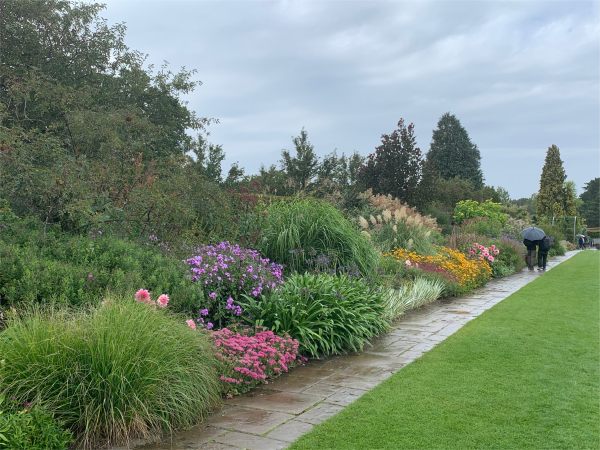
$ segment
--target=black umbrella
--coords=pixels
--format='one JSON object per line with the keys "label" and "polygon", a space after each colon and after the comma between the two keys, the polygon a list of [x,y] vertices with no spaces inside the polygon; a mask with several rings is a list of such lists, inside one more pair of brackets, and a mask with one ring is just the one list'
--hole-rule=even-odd
{"label": "black umbrella", "polygon": [[530,227],[523,229],[521,233],[523,237],[523,238],[532,241],[541,240],[545,236],[545,232],[541,229],[536,227]]}

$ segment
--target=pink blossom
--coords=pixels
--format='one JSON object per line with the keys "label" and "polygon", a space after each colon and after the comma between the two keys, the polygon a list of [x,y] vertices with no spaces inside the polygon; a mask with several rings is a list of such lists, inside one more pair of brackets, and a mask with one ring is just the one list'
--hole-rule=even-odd
{"label": "pink blossom", "polygon": [[170,299],[169,300],[169,296],[167,294],[163,294],[159,296],[156,302],[159,307],[163,308],[167,307],[168,304]]}
{"label": "pink blossom", "polygon": [[136,301],[143,303],[150,303],[151,299],[149,291],[145,289],[140,289],[135,293],[135,297]]}
{"label": "pink blossom", "polygon": [[186,321],[187,326],[194,330],[196,329],[196,325],[194,321],[195,320],[190,319]]}

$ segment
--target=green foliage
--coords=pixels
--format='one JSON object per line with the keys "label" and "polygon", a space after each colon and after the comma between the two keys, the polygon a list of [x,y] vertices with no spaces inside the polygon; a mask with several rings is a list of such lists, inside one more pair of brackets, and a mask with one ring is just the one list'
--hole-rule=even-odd
{"label": "green foliage", "polygon": [[319,162],[314,150],[313,146],[308,139],[308,135],[306,130],[302,129],[300,135],[293,138],[294,148],[295,146],[296,156],[292,156],[288,150],[282,150],[282,165],[284,171],[291,181],[294,187],[295,191],[305,191],[311,184],[318,171]]}
{"label": "green foliage", "polygon": [[97,304],[108,291],[131,298],[137,289],[146,288],[157,294],[166,293],[172,297],[172,309],[188,313],[195,312],[203,299],[202,289],[185,277],[187,269],[182,261],[162,255],[158,250],[149,245],[144,246],[107,236],[88,237],[84,236],[72,236],[52,230],[45,231],[36,221],[14,219],[11,223],[0,221],[3,231],[0,240],[0,304],[21,308],[33,304],[58,304],[74,306]]}
{"label": "green foliage", "polygon": [[446,113],[439,120],[436,128],[433,133],[431,146],[426,158],[428,162],[437,173],[444,179],[458,178],[470,181],[475,188],[479,188],[483,186],[483,178],[480,165],[480,153],[476,145],[472,143],[467,132],[456,117],[450,113]]}
{"label": "green foliage", "polygon": [[566,175],[560,155],[560,150],[555,144],[548,148],[540,180],[540,188],[538,193],[536,205],[537,207],[537,215],[549,218],[549,219],[561,217],[566,215],[565,205],[566,201],[566,193],[564,183],[566,179]]}
{"label": "green foliage", "polygon": [[583,202],[581,209],[581,213],[585,219],[586,223],[588,227],[600,227],[600,176],[589,181],[584,187],[584,191],[580,196],[580,198]]}
{"label": "green foliage", "polygon": [[363,275],[373,274],[378,262],[378,254],[367,238],[360,233],[336,208],[326,202],[313,199],[301,199],[288,202],[274,203],[267,208],[267,215],[262,233],[260,248],[261,252],[273,261],[284,264],[286,270],[302,272],[311,268],[311,261],[318,257],[323,257],[329,260],[332,268],[337,271],[352,271],[356,269]]}
{"label": "green foliage", "polygon": [[167,312],[130,300],[109,299],[99,308],[72,316],[57,311],[46,316],[36,312],[14,321],[0,334],[0,350],[4,363],[0,368],[0,381],[4,395],[19,402],[38,402],[74,432],[79,445],[87,448],[122,444],[139,437],[156,437],[162,432],[170,432],[176,428],[192,426],[219,402],[219,387],[212,347],[206,335],[188,328],[183,321],[170,317]]}
{"label": "green foliage", "polygon": [[317,357],[361,350],[368,340],[386,330],[389,322],[384,318],[385,312],[383,295],[380,290],[368,286],[364,281],[343,276],[335,276],[324,274],[293,274],[283,286],[269,296],[258,299],[246,298],[243,307],[252,319],[254,324],[267,327],[279,335],[288,334],[300,342],[300,352],[313,357]]}
{"label": "green foliage", "polygon": [[0,396],[0,432],[0,449],[19,450],[67,450],[73,439],[72,433],[62,428],[47,411],[37,405],[30,408],[15,408],[11,411],[3,411],[7,406],[4,401],[4,397]]}
{"label": "green foliage", "polygon": [[412,281],[406,282],[398,289],[389,289],[385,297],[385,316],[388,320],[392,321],[398,318],[406,312],[432,302],[441,297],[445,287],[445,283],[439,279],[430,279],[422,277],[417,277]]}
{"label": "green foliage", "polygon": [[539,278],[469,323],[459,331],[370,391],[329,420],[316,426],[313,430],[291,446],[291,450],[348,449],[446,449],[450,450],[499,448],[508,449],[591,449],[600,447],[598,397],[600,397],[600,341],[598,337],[600,252],[582,252]]}
{"label": "green foliage", "polygon": [[381,145],[377,147],[374,153],[369,155],[359,174],[362,184],[377,194],[391,195],[410,205],[416,205],[418,196],[417,189],[422,173],[422,156],[414,135],[414,127],[412,123],[406,126],[402,118],[398,123],[398,128],[388,135],[384,134],[381,138]]}
{"label": "green foliage", "polygon": [[[565,254],[565,250],[560,241],[564,239],[565,235],[564,231],[557,224],[553,225],[551,223],[541,219],[537,226],[545,231],[546,235],[553,238],[553,243],[551,247],[549,252],[549,256],[560,256]],[[572,231],[566,235],[572,237]]]}
{"label": "green foliage", "polygon": [[489,199],[483,202],[479,202],[472,200],[462,200],[457,203],[454,210],[454,218],[457,223],[461,223],[468,219],[479,217],[483,217],[493,221],[499,222],[503,226],[508,219],[508,215],[502,212],[502,205]]}

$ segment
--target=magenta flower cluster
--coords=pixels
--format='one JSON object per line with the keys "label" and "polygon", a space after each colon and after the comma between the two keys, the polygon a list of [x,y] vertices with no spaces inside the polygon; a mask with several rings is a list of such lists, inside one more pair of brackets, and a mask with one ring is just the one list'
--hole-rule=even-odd
{"label": "magenta flower cluster", "polygon": [[226,327],[211,334],[214,343],[217,349],[217,357],[223,364],[223,372],[220,377],[225,386],[226,393],[241,393],[256,385],[267,382],[267,380],[288,371],[298,360],[298,352],[299,342],[292,338],[279,336],[270,331],[263,331],[253,334],[249,331],[235,333]]}
{"label": "magenta flower cluster", "polygon": [[487,247],[478,243],[473,243],[468,252],[470,256],[482,260],[484,260],[490,263],[494,262],[495,258],[500,252],[498,248],[494,245]]}
{"label": "magenta flower cluster", "polygon": [[243,313],[243,308],[234,301],[242,295],[247,295],[256,298],[283,283],[283,267],[261,256],[258,251],[227,242],[222,242],[215,245],[207,245],[199,248],[196,256],[185,260],[190,267],[192,281],[202,284],[208,303],[202,307],[210,312],[205,315],[199,314],[197,323],[204,324],[209,320],[219,326],[225,326]]}

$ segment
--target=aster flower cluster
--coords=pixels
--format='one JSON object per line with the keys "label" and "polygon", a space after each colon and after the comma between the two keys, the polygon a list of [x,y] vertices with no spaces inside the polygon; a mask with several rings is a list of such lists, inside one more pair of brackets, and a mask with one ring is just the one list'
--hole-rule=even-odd
{"label": "aster flower cluster", "polygon": [[259,384],[266,383],[268,379],[276,377],[282,373],[286,372],[297,362],[299,342],[293,338],[279,336],[270,331],[261,331],[254,334],[249,330],[234,332],[227,328],[212,332],[211,336],[217,350],[217,357],[222,363],[220,380],[224,383],[226,393],[231,394],[244,392]]}
{"label": "aster flower cluster", "polygon": [[207,302],[199,312],[195,323],[210,329],[217,324],[219,328],[227,324],[243,314],[243,309],[235,300],[244,294],[256,298],[283,283],[283,266],[272,262],[268,259],[262,257],[258,251],[227,242],[222,242],[215,245],[208,245],[200,247],[195,256],[186,260],[191,272],[192,281],[199,283],[203,286]]}

